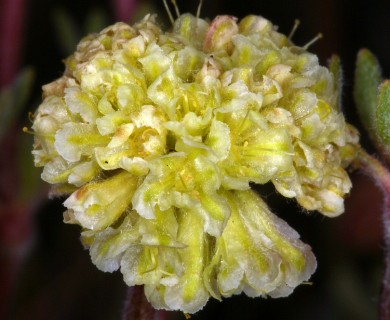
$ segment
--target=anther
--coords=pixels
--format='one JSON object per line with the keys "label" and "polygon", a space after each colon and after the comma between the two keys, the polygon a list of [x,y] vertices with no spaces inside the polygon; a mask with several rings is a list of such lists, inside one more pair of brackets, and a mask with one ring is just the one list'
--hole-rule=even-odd
{"label": "anther", "polygon": [[22,130],[24,133],[35,135],[35,133],[27,128],[28,127],[23,127]]}

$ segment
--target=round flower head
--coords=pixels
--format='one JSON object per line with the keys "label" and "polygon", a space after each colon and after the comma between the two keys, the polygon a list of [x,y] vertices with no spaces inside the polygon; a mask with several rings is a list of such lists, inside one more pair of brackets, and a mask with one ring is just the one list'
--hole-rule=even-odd
{"label": "round flower head", "polygon": [[344,119],[337,107],[338,95],[335,80],[328,69],[319,65],[317,57],[294,45],[267,20],[259,16],[247,16],[239,22],[234,17],[220,16],[209,22],[185,13],[178,18],[170,32],[162,31],[151,14],[133,26],[118,23],[83,39],[74,54],[66,60],[66,71],[61,78],[43,87],[44,98],[35,115],[33,127],[35,134],[34,156],[36,165],[43,167],[42,179],[56,186],[56,192],[70,193],[65,203],[65,222],[78,224],[83,228],[82,241],[89,250],[94,264],[101,270],[110,272],[120,269],[128,286],[144,285],[146,296],[154,307],[193,313],[202,308],[211,296],[218,299],[243,292],[252,297],[265,296],[280,297],[289,295],[296,286],[309,279],[316,267],[316,261],[309,246],[303,243],[295,231],[270,211],[259,195],[250,189],[250,183],[263,184],[271,182],[281,195],[295,199],[306,210],[317,210],[327,216],[336,216],[344,212],[343,199],[352,186],[345,169],[352,160],[358,145],[357,133]]}

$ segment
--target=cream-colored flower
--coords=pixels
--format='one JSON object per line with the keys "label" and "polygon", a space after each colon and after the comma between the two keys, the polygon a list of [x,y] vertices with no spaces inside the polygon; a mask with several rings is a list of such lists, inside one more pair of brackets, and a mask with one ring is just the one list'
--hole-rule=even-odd
{"label": "cream-colored flower", "polygon": [[82,239],[97,267],[107,273],[120,269],[128,286],[144,285],[146,295],[154,307],[193,313],[202,308],[210,297],[219,299],[243,292],[252,297],[264,296],[279,297],[289,295],[296,286],[309,279],[316,267],[316,260],[309,246],[303,243],[296,232],[269,210],[259,195],[250,189],[250,183],[273,183],[278,192],[288,198],[294,198],[306,210],[317,210],[328,216],[336,216],[344,211],[343,200],[352,186],[345,169],[352,160],[358,145],[357,133],[345,120],[336,106],[338,97],[333,77],[328,69],[319,65],[317,57],[292,43],[267,20],[258,16],[249,16],[238,22],[234,17],[220,16],[209,22],[185,13],[176,20],[171,32],[162,31],[150,14],[134,26],[118,23],[83,39],[74,54],[66,60],[66,71],[61,78],[44,87],[44,100],[36,112],[33,127],[35,134],[34,156],[36,165],[43,167],[42,179],[74,191],[65,202],[65,222],[78,224],[83,228]]}

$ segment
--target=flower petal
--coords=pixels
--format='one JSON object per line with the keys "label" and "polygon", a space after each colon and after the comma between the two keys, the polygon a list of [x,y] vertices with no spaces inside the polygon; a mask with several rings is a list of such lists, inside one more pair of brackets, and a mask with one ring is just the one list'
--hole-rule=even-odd
{"label": "flower petal", "polygon": [[235,191],[226,195],[232,208],[232,214],[221,238],[218,240],[216,254],[221,256],[217,274],[217,282],[223,296],[229,296],[243,291],[252,296],[261,296],[266,295],[275,296],[284,296],[290,294],[296,286],[309,279],[316,267],[316,260],[309,247],[299,240],[299,235],[282,220],[273,215],[262,200],[252,191]]}
{"label": "flower petal", "polygon": [[73,221],[68,222],[79,223],[82,227],[93,230],[100,230],[105,228],[117,220],[129,206],[133,195],[138,185],[138,178],[133,176],[126,172],[122,172],[100,182],[87,184],[75,192],[64,202],[64,206],[68,208],[69,214],[73,217]]}
{"label": "flower petal", "polygon": [[100,135],[99,134],[93,125],[81,123],[66,123],[61,130],[57,131],[55,138],[55,147],[57,152],[66,160],[71,162],[75,162],[80,160],[81,156],[86,155],[91,156],[93,153],[93,148],[101,146],[108,142],[107,138]]}

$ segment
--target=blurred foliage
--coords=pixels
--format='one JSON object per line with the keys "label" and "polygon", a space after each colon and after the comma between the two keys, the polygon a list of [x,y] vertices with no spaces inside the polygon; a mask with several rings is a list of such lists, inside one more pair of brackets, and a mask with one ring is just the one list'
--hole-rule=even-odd
{"label": "blurred foliage", "polygon": [[97,32],[107,26],[109,19],[107,13],[100,8],[91,8],[81,26],[67,10],[63,7],[56,7],[52,13],[52,21],[56,34],[56,39],[58,40],[58,44],[65,56],[72,54],[81,38],[91,33]]}
{"label": "blurred foliage", "polygon": [[32,67],[25,67],[19,74],[14,82],[10,85],[0,90],[0,102],[1,110],[2,114],[0,118],[0,139],[2,139],[5,134],[10,128],[16,122],[20,116],[26,105],[26,103],[30,97],[34,80],[34,72]]}

